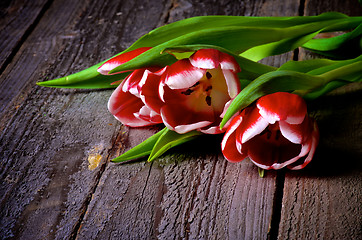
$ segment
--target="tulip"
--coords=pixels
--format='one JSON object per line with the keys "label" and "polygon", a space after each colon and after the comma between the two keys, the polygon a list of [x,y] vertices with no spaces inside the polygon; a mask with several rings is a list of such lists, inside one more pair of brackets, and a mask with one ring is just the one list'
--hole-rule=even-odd
{"label": "tulip", "polygon": [[[97,71],[102,74],[105,75],[109,75],[109,71],[110,71],[119,66],[129,61],[152,48],[150,47],[142,47],[131,51],[118,55],[108,60],[99,67]],[[122,73],[120,72],[116,72],[118,73],[113,73],[115,74]]]}
{"label": "tulip", "polygon": [[259,98],[255,104],[243,110],[242,113],[233,119],[230,124],[221,143],[223,155],[231,162],[238,162],[247,157],[255,164],[262,169],[279,169],[285,167],[295,170],[304,168],[312,159],[319,139],[319,133],[316,122],[307,115],[307,109],[306,104],[300,96],[294,94],[283,92],[278,92]]}
{"label": "tulip", "polygon": [[[229,55],[214,49],[202,49],[195,52],[190,58],[180,60],[166,68],[165,72],[158,84],[157,81],[147,81],[142,89],[145,89],[143,96],[147,105],[160,114],[166,127],[181,134],[194,130],[209,134],[216,134],[225,131],[220,129],[219,125],[222,119],[222,115],[226,109],[229,103],[241,90],[240,83],[236,73],[240,71],[239,66],[233,57]],[[154,89],[158,87],[157,93],[146,89]]]}
{"label": "tulip", "polygon": [[[134,127],[138,127],[147,126],[163,122],[161,116],[150,108],[142,101],[140,93],[144,81],[142,81],[147,74],[152,71],[157,75],[161,75],[163,71],[158,67],[151,67],[149,68],[144,68],[135,70],[125,79],[121,83],[112,94],[108,102],[108,109],[115,117],[118,120],[127,126]],[[135,50],[119,55],[107,61],[99,67],[98,71],[102,74],[107,75],[109,71],[122,64],[136,57],[151,48],[140,48]]]}

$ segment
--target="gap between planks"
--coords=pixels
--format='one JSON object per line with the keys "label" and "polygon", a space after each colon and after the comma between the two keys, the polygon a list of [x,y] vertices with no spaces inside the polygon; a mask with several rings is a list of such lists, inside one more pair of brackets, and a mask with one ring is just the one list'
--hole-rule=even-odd
{"label": "gap between planks", "polygon": [[23,44],[31,34],[42,18],[46,12],[50,7],[52,4],[54,0],[48,0],[44,5],[35,19],[28,27],[25,31],[23,35],[21,37],[18,42],[14,47],[9,55],[0,67],[0,75],[3,73],[6,68],[11,62]]}

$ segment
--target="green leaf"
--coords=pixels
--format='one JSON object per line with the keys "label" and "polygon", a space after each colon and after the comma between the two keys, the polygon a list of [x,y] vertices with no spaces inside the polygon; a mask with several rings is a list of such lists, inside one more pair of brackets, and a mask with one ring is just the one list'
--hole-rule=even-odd
{"label": "green leaf", "polygon": [[[305,95],[310,99],[317,97],[339,86],[343,83],[353,82],[362,80],[362,55],[354,59],[342,61],[320,60],[309,60],[306,62],[289,62],[284,65],[278,70],[264,74],[253,81],[243,89],[231,103],[220,125],[222,128],[230,118],[236,113],[246,107],[257,99],[265,95],[277,92],[293,92],[301,95]],[[307,73],[288,70],[288,69],[308,71]],[[313,68],[313,62],[317,63],[318,68]],[[335,84],[331,82],[336,81]]]}
{"label": "green leaf", "polygon": [[204,16],[194,17],[178,21],[158,28],[149,32],[134,43],[128,50],[132,50],[141,47],[148,46],[152,47],[182,36],[189,33],[212,28],[218,28],[234,26],[239,26],[258,27],[262,26],[268,28],[285,28],[303,24],[333,20],[342,19],[352,19],[342,13],[332,12],[328,12],[317,16],[275,17],[258,17],[236,16]]}
{"label": "green leaf", "polygon": [[181,144],[192,140],[196,138],[198,136],[203,134],[197,131],[193,131],[183,134],[179,134],[171,130],[167,129],[162,134],[158,139],[154,146],[150,155],[148,159],[149,162],[155,159],[160,156],[164,153],[171,148]]}
{"label": "green leaf", "polygon": [[183,134],[179,134],[165,127],[165,128],[160,131],[133,148],[116,158],[111,161],[116,162],[124,162],[135,159],[143,157],[150,155],[147,161],[151,161],[160,156],[164,153],[171,148],[191,140],[203,134],[197,131],[193,131]]}
{"label": "green leaf", "polygon": [[168,131],[168,130],[169,129],[165,128],[160,131],[133,148],[114,159],[111,161],[116,162],[123,162],[139,158],[144,157],[150,154],[151,153],[154,146],[159,139],[164,133]]}
{"label": "green leaf", "polygon": [[291,60],[293,61],[289,61],[283,64],[278,70],[285,70],[296,71],[306,73],[322,67],[329,66],[336,63],[336,61],[327,59],[311,59],[309,60],[297,61]]}
{"label": "green leaf", "polygon": [[316,36],[319,31],[318,31],[313,32],[313,33],[296,37],[294,38],[289,38],[283,39],[279,41],[273,42],[267,44],[261,45],[251,48],[240,54],[242,56],[249,59],[254,61],[258,61],[266,57],[271,56],[282,54],[292,50],[300,46],[309,41],[315,36]]}
{"label": "green leaf", "polygon": [[308,74],[291,71],[283,70],[277,70],[279,71],[270,72],[263,75],[256,79],[243,89],[232,102],[229,107],[220,125],[221,129],[231,117],[240,110],[246,107],[257,99],[265,95],[277,92],[288,92],[296,90],[309,90],[320,86],[324,79],[317,76],[313,76]]}
{"label": "green leaf", "polygon": [[[232,16],[204,16],[191,18],[172,23],[156,29],[143,36],[130,47],[117,55],[133,50],[140,47],[153,47],[152,49],[144,53],[132,60],[118,67],[112,71],[114,73],[120,71],[137,69],[137,68],[154,65],[163,66],[171,64],[177,60],[169,54],[160,54],[164,49],[181,45],[193,45],[197,44],[206,45],[215,45],[236,53],[240,53],[254,47],[269,44],[278,46],[272,46],[275,50],[273,54],[277,52],[283,52],[299,44],[293,41],[299,41],[306,35],[312,34],[318,31],[332,31],[348,29],[352,29],[361,24],[362,17],[349,17],[340,13],[327,13],[317,16],[293,17],[254,17]],[[59,79],[38,83],[41,86],[76,88],[111,88],[110,83],[125,78],[125,73],[121,76],[103,76],[98,73],[97,69],[103,62],[83,71]],[[283,41],[289,39],[289,47],[283,49],[278,41]]]}
{"label": "green leaf", "polygon": [[309,50],[320,54],[326,56],[334,58],[343,59],[354,58],[362,53],[362,23],[357,28],[352,31],[339,36],[334,37],[326,38],[313,39],[304,44],[303,47]]}
{"label": "green leaf", "polygon": [[335,80],[337,81],[332,81],[328,83],[320,88],[304,95],[303,98],[308,100],[312,100],[324,95],[329,92],[333,90],[342,86],[346,85],[346,83],[350,83],[342,80]]}
{"label": "green leaf", "polygon": [[73,88],[90,89],[113,88],[117,87],[117,85],[111,85],[113,82],[124,79],[129,73],[124,73],[113,75],[103,75],[97,72],[98,68],[103,62],[84,70],[64,77],[57,79],[41,82],[35,83],[40,86],[48,87],[61,88]]}
{"label": "green leaf", "polygon": [[[205,29],[188,33],[153,47],[152,49],[133,59],[124,64],[113,69],[110,73],[114,73],[126,70],[135,69],[152,65],[167,65],[174,62],[174,58],[170,58],[170,55],[164,54],[160,54],[164,49],[176,47],[182,45],[212,45],[220,47],[232,52],[240,53],[253,47],[279,41],[287,38],[300,37],[318,32],[325,27],[337,23],[335,19],[329,21],[325,21],[318,24],[314,23],[294,26],[295,27],[283,28],[251,27],[249,26],[236,26],[215,28]],[[283,49],[289,51],[293,49]],[[291,44],[290,46],[295,46]]]}

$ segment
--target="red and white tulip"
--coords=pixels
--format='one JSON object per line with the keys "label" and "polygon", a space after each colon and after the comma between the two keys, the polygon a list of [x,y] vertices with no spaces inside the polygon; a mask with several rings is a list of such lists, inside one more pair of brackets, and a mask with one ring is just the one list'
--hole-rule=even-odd
{"label": "red and white tulip", "polygon": [[232,162],[238,162],[247,157],[260,168],[267,169],[279,169],[285,167],[295,170],[304,168],[312,159],[318,143],[319,137],[319,133],[316,122],[307,115],[307,109],[306,104],[300,96],[293,94],[282,92],[276,93],[264,96],[257,100],[256,104],[244,109],[241,114],[234,118],[230,124],[226,132],[222,142],[222,151],[226,159]]}
{"label": "red and white tulip", "polygon": [[[162,69],[155,67],[145,68],[135,70],[125,79],[121,83],[112,94],[108,102],[108,109],[115,117],[117,119],[125,125],[132,127],[139,127],[162,123],[162,119],[160,115],[147,106],[142,100],[140,96],[140,92],[143,84],[149,72],[153,71],[160,76],[163,72]],[[105,62],[98,70],[101,74],[108,74],[109,71],[134,58],[144,52],[151,48],[141,48],[119,55]]]}
{"label": "red and white tulip", "polygon": [[[143,95],[146,104],[161,115],[164,124],[170,129],[175,131],[180,134],[195,130],[210,134],[215,134],[223,132],[219,127],[222,115],[231,100],[239,93],[241,89],[239,80],[236,74],[240,71],[239,65],[233,57],[214,49],[202,49],[195,52],[190,58],[180,60],[170,66],[167,67],[158,85],[157,81],[150,81],[145,83]],[[155,88],[159,87],[157,92],[146,90]]]}

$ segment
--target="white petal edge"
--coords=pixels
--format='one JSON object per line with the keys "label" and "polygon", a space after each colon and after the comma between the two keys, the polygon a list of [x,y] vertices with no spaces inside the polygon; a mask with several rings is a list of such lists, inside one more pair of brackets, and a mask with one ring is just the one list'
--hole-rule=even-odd
{"label": "white petal edge", "polygon": [[283,136],[291,142],[297,144],[301,144],[303,139],[303,135],[299,136],[298,135],[295,131],[294,133],[293,131],[289,124],[284,121],[280,121],[279,123],[279,127],[281,132]]}
{"label": "white petal edge", "polygon": [[312,137],[312,142],[311,147],[309,151],[309,153],[307,157],[304,161],[304,163],[290,168],[288,169],[295,170],[299,170],[305,167],[312,159],[314,155],[317,145],[318,141],[317,137],[313,136]]}
{"label": "white petal edge", "polygon": [[238,72],[239,70],[239,66],[235,65],[235,63],[231,61],[227,61],[223,60],[225,61],[220,62],[221,69],[226,70],[230,70],[234,72]]}
{"label": "white petal edge", "polygon": [[259,117],[256,122],[255,122],[244,131],[242,138],[242,144],[246,142],[255,136],[261,133],[269,124],[269,122],[265,120],[262,116],[259,116]]}
{"label": "white petal edge", "polygon": [[215,61],[209,58],[199,58],[196,60],[192,58],[190,58],[190,62],[194,67],[206,69],[213,69],[219,67],[215,65]]}
{"label": "white petal edge", "polygon": [[206,70],[198,69],[197,69],[190,70],[186,70],[182,72],[169,76],[166,77],[165,84],[169,86],[172,89],[185,89],[190,87],[197,83],[203,76]]}
{"label": "white petal edge", "polygon": [[267,121],[271,124],[273,124],[277,121],[280,121],[280,118],[278,114],[274,112],[269,111],[269,110],[262,107],[258,104],[257,103],[257,107],[259,110],[259,114]]}
{"label": "white petal edge", "polygon": [[234,133],[241,123],[242,121],[242,117],[240,117],[234,124],[230,126],[230,128],[225,134],[221,143],[222,149],[223,151],[225,148],[225,147],[227,140],[230,136],[230,135]]}
{"label": "white petal edge", "polygon": [[230,97],[231,98],[235,98],[240,91],[240,85],[239,80],[235,74],[231,71],[229,70],[222,70],[223,72],[228,89],[228,93]]}

